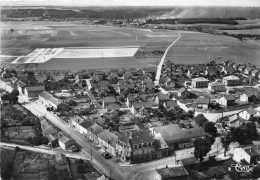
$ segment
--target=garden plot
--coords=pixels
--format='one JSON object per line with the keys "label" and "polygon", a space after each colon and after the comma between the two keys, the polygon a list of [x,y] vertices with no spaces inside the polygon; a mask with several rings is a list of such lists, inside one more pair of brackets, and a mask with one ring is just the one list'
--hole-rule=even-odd
{"label": "garden plot", "polygon": [[82,49],[64,49],[61,53],[54,57],[57,58],[100,58],[119,57],[133,57],[136,52],[139,49],[135,47],[136,48],[100,48]]}
{"label": "garden plot", "polygon": [[44,63],[46,62],[58,54],[64,49],[62,48],[38,48],[36,49],[27,55],[25,56],[20,56],[13,61],[12,64],[16,64],[31,63]]}

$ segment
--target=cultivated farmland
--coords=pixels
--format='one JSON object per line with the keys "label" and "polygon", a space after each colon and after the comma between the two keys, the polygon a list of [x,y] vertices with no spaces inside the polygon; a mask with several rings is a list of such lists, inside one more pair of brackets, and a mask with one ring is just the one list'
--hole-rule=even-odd
{"label": "cultivated farmland", "polygon": [[121,68],[132,68],[153,67],[157,65],[167,47],[181,35],[181,38],[172,46],[167,55],[167,59],[177,63],[189,63],[195,64],[208,62],[210,57],[220,57],[233,60],[239,62],[245,61],[255,63],[259,58],[259,47],[247,44],[231,37],[194,32],[151,29],[144,29],[128,27],[117,27],[97,25],[86,25],[78,23],[72,23],[52,22],[30,22],[30,24],[21,22],[14,23],[10,22],[8,23],[2,23],[2,41],[1,64],[7,66],[12,66],[18,69],[28,68],[46,70],[60,70],[75,69],[73,70],[88,69]]}

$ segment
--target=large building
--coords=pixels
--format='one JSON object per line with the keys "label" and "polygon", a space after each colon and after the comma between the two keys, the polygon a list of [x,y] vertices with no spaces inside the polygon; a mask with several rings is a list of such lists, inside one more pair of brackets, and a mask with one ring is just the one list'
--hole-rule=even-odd
{"label": "large building", "polygon": [[68,104],[61,102],[62,101],[54,97],[49,93],[45,91],[44,91],[39,94],[39,99],[40,103],[47,107],[53,107],[54,109],[58,109],[64,111],[68,111],[70,108]]}
{"label": "large building", "polygon": [[240,78],[237,77],[233,75],[229,75],[231,76],[224,77],[222,81],[226,86],[236,86],[241,85],[241,81]]}
{"label": "large building", "polygon": [[208,86],[209,80],[206,79],[202,77],[198,77],[200,78],[196,78],[192,79],[192,84],[191,82],[192,86],[192,87],[197,88],[208,88]]}
{"label": "large building", "polygon": [[174,151],[176,149],[181,149],[188,148],[193,146],[193,141],[197,138],[206,138],[207,134],[203,129],[203,128],[198,127],[186,128],[182,128],[177,124],[173,124],[169,125],[157,127],[150,128],[150,129],[154,134],[156,133],[160,133],[164,139],[167,144],[169,148],[169,154],[171,155]]}
{"label": "large building", "polygon": [[142,130],[140,131],[136,131],[130,132],[132,131],[126,131],[120,134],[118,137],[116,144],[116,156],[122,160],[126,162],[134,163],[138,163],[153,160],[154,158],[155,146],[155,142],[152,135],[149,130]]}
{"label": "large building", "polygon": [[33,87],[25,87],[24,91],[24,95],[28,98],[38,98],[40,93],[44,91],[45,89],[45,87],[43,86],[35,86]]}

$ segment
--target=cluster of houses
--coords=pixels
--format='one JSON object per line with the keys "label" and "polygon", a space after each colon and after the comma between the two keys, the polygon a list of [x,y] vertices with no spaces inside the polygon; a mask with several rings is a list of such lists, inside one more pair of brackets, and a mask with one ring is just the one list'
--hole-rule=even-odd
{"label": "cluster of houses", "polygon": [[[253,144],[250,145],[234,147],[232,154],[233,154],[232,159],[225,160],[218,163],[210,164],[205,170],[201,171],[196,170],[196,164],[200,164],[196,159],[192,158],[183,159],[179,161],[175,162],[175,165],[167,165],[163,167],[157,168],[154,177],[155,180],[181,179],[183,180],[187,179],[232,179],[233,175],[236,174],[238,169],[234,169],[237,163],[241,163],[245,167],[249,165],[250,168],[254,168],[254,167],[259,165],[260,161],[260,141],[253,141]],[[252,175],[252,171],[241,170],[238,176],[234,179],[239,179],[243,178],[248,179],[254,179]]]}
{"label": "cluster of houses", "polygon": [[92,118],[86,117],[75,116],[70,120],[73,128],[79,132],[92,141],[95,146],[99,147],[105,151],[118,158],[125,162],[137,163],[141,162],[148,161],[155,159],[159,159],[173,154],[175,149],[181,149],[188,148],[193,146],[193,141],[197,138],[207,138],[207,133],[204,132],[203,128],[197,127],[195,124],[191,125],[191,123],[183,123],[182,126],[175,124],[168,125],[162,126],[156,126],[150,125],[150,128],[146,129],[132,129],[119,132],[115,131],[111,131],[107,129],[101,124],[97,122]]}

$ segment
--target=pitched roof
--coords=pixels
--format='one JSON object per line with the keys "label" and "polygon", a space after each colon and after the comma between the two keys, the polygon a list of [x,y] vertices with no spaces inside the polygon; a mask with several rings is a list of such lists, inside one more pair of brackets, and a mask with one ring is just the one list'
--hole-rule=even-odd
{"label": "pitched roof", "polygon": [[84,122],[80,123],[80,127],[81,126],[86,129],[87,129],[94,124],[94,122],[90,120],[86,120],[88,121],[82,121]]}
{"label": "pitched roof", "polygon": [[103,131],[103,128],[101,126],[96,123],[94,123],[94,124],[87,128],[87,130],[88,130],[94,134],[97,135]]}
{"label": "pitched roof", "polygon": [[167,168],[156,169],[156,170],[162,177],[162,179],[169,178],[185,176],[188,176],[189,174],[185,168],[183,167],[185,166],[181,166],[177,167],[173,167],[169,168],[165,167]]}
{"label": "pitched roof", "polygon": [[199,77],[197,78],[192,79],[192,81],[200,82],[201,81],[210,81],[203,77]]}
{"label": "pitched roof", "polygon": [[79,116],[76,116],[72,118],[71,121],[73,121],[77,123],[78,124],[82,124],[80,123],[84,122],[84,118],[83,118]]}
{"label": "pitched roof", "polygon": [[56,105],[60,104],[62,102],[60,100],[54,97],[52,96],[54,95],[52,95],[46,91],[44,91],[40,93],[39,96],[51,102]]}
{"label": "pitched roof", "polygon": [[235,99],[231,94],[227,94],[223,97],[227,100],[235,100]]}
{"label": "pitched roof", "polygon": [[222,79],[224,80],[239,80],[241,79],[233,75],[229,75],[231,76],[227,76]]}
{"label": "pitched roof", "polygon": [[44,91],[45,89],[45,87],[43,86],[41,86],[29,87],[28,86],[24,88],[28,91]]}
{"label": "pitched roof", "polygon": [[187,90],[185,88],[181,88],[177,91],[180,93],[181,93],[185,91]]}
{"label": "pitched roof", "polygon": [[200,104],[209,104],[210,103],[210,99],[208,98],[197,98],[195,101]]}
{"label": "pitched roof", "polygon": [[120,105],[117,103],[113,103],[109,104],[110,105],[106,108],[109,110],[120,110]]}
{"label": "pitched roof", "polygon": [[65,144],[72,140],[74,141],[74,140],[64,135],[63,135],[59,138],[59,142],[60,141]]}
{"label": "pitched roof", "polygon": [[218,82],[214,82],[209,84],[211,86],[225,86],[225,84]]}
{"label": "pitched roof", "polygon": [[122,133],[119,135],[118,140],[126,144],[129,142],[133,144],[137,144],[149,142],[153,142],[154,140],[152,135],[149,130],[139,130],[141,131],[136,131],[130,132],[132,131],[126,131]]}
{"label": "pitched roof", "polygon": [[161,100],[170,100],[170,98],[168,94],[159,93],[158,95],[158,99]]}
{"label": "pitched roof", "polygon": [[106,96],[108,97],[104,97],[103,101],[106,103],[111,103],[116,102],[116,98],[113,96]]}
{"label": "pitched roof", "polygon": [[176,141],[178,140],[192,138],[199,137],[207,135],[203,129],[204,128],[197,127],[189,129],[182,129],[176,124],[173,124],[169,125],[157,127],[154,127],[154,128],[157,133],[161,133],[162,137],[164,138],[166,142],[172,141]]}
{"label": "pitched roof", "polygon": [[165,105],[167,108],[174,107],[178,107],[177,101],[171,100],[170,101],[166,101]]}
{"label": "pitched roof", "polygon": [[97,136],[104,141],[109,143],[112,147],[116,147],[116,141],[118,138],[118,136],[111,132],[107,130],[104,130],[104,131],[98,134]]}
{"label": "pitched roof", "polygon": [[252,108],[247,108],[246,111],[251,115],[257,114],[256,113],[256,111]]}

